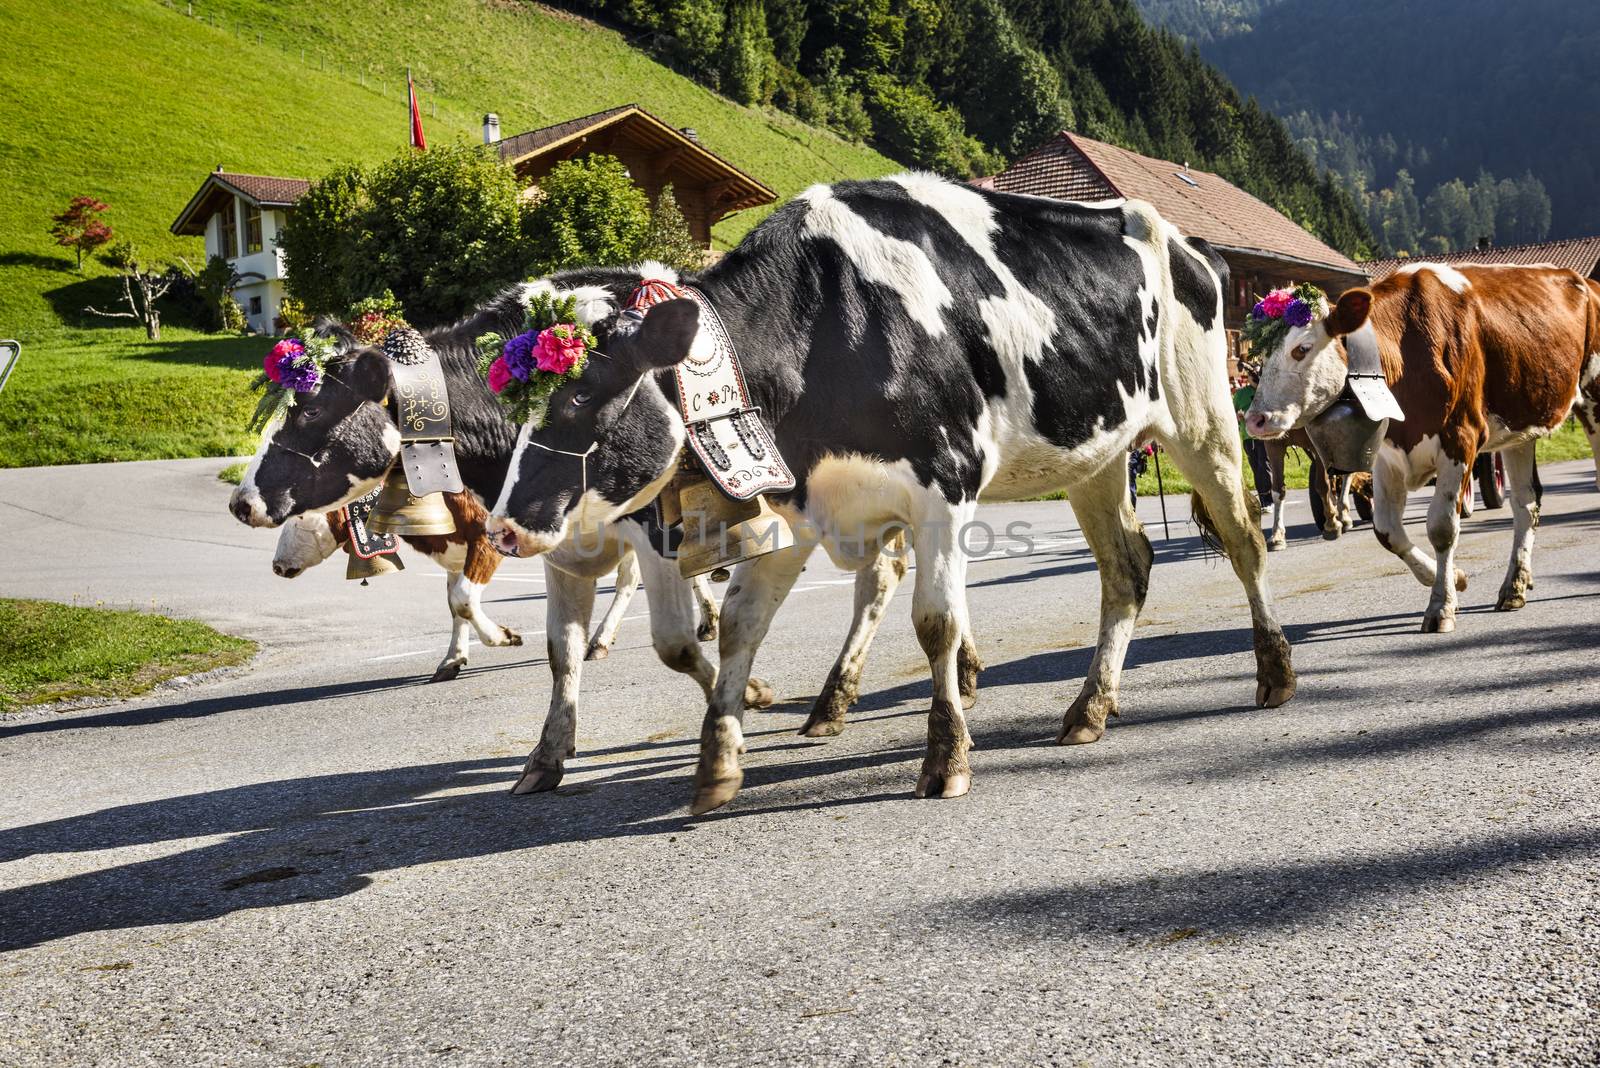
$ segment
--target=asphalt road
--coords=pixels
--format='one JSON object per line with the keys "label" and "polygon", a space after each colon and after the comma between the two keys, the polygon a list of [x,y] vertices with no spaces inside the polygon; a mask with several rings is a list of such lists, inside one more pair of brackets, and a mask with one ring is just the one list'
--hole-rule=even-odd
{"label": "asphalt road", "polygon": [[446,642],[443,581],[426,561],[360,589],[334,563],[291,582],[269,574],[272,536],[228,518],[214,461],[0,471],[0,594],[160,606],[262,640],[253,669],[116,706],[0,721],[0,1064],[824,1064],[1595,1063],[1600,1053],[1600,676],[1600,523],[1592,467],[1572,463],[1544,469],[1545,510],[1529,607],[1511,616],[1490,611],[1510,547],[1506,510],[1467,520],[1459,561],[1472,579],[1454,635],[1419,634],[1426,592],[1361,529],[1335,544],[1317,540],[1300,502],[1288,550],[1271,557],[1271,575],[1299,668],[1300,696],[1280,710],[1256,711],[1248,618],[1229,568],[1201,552],[1177,505],[1170,540],[1145,501],[1159,558],[1123,685],[1123,714],[1098,745],[1060,749],[1051,742],[1090,657],[1099,584],[1065,504],[986,507],[990,523],[1030,522],[1035,551],[972,564],[971,608],[983,657],[972,794],[956,802],[913,800],[929,686],[902,596],[879,635],[850,728],[823,743],[794,735],[844,635],[850,586],[819,556],[782,612],[757,664],[780,695],[773,711],[751,714],[745,791],[725,809],[698,821],[686,813],[701,703],[696,686],[656,664],[641,618],[585,677],[579,753],[557,795],[507,796],[548,701],[539,570],[514,562],[485,597],[490,612],[531,639],[521,649],[478,649],[458,682],[422,685]]}

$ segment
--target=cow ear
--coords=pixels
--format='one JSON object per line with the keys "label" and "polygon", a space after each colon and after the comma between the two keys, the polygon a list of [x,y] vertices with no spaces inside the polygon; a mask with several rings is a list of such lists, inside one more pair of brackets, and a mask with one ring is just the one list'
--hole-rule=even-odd
{"label": "cow ear", "polygon": [[381,403],[391,391],[392,371],[389,359],[379,350],[369,349],[360,354],[351,365],[345,377],[346,383],[360,398]]}
{"label": "cow ear", "polygon": [[1352,333],[1360,328],[1367,320],[1371,309],[1372,293],[1363,287],[1349,290],[1342,294],[1325,323],[1328,334],[1332,337],[1339,337]]}
{"label": "cow ear", "polygon": [[636,312],[624,312],[613,330],[610,346],[613,355],[629,361],[640,372],[670,367],[682,362],[688,355],[699,329],[699,306],[694,300],[681,298],[663,302],[652,307],[641,319]]}

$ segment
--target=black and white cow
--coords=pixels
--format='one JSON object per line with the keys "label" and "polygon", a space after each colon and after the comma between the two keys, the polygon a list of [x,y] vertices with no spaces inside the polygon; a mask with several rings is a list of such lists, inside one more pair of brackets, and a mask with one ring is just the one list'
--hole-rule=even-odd
{"label": "black and white cow", "polygon": [[[295,516],[330,511],[369,492],[382,481],[399,456],[400,434],[386,402],[391,389],[390,364],[380,348],[360,348],[346,332],[327,328],[341,343],[318,391],[303,398],[266,433],[229,505],[236,518],[253,527],[277,527]],[[653,645],[658,655],[671,669],[693,676],[710,700],[717,671],[698,648],[696,589],[660,551],[660,539],[637,518],[621,512],[577,537],[550,545],[544,557],[547,601],[546,636],[554,687],[542,737],[513,792],[528,793],[553,789],[561,780],[565,760],[574,754],[581,664],[586,655],[597,580],[617,567],[629,548],[634,552],[649,604]],[[466,488],[483,501],[498,499],[518,430],[476,373],[476,338],[490,331],[511,334],[520,329],[529,292],[556,284],[543,280],[511,288],[459,323],[424,335],[439,356],[449,391],[458,462]],[[834,733],[855,691],[865,651],[883,611],[875,597],[860,605],[862,589],[879,587],[870,574],[858,578],[857,625],[811,717],[818,734]],[[667,270],[655,267],[570,272],[558,278],[563,292],[577,293],[584,318],[609,316],[644,278]],[[773,702],[772,690],[759,680],[745,678],[740,704],[764,708]]]}
{"label": "black and white cow", "polygon": [[[928,747],[915,792],[920,796],[958,797],[970,788],[969,733],[961,710],[959,656],[968,627],[962,533],[982,499],[1015,499],[1066,488],[1101,570],[1100,642],[1081,692],[1063,718],[1060,742],[1094,742],[1115,710],[1121,665],[1147,585],[1153,552],[1127,499],[1124,457],[1136,441],[1159,439],[1196,488],[1197,516],[1209,515],[1245,588],[1253,616],[1259,705],[1279,705],[1295,692],[1290,650],[1270,607],[1262,536],[1241,484],[1239,441],[1226,383],[1222,313],[1225,267],[1207,245],[1185,240],[1148,205],[1135,201],[1080,204],[988,192],[920,173],[812,188],[775,213],[695,283],[718,312],[742,358],[747,383],[799,480],[797,489],[773,502],[803,536],[799,544],[740,565],[723,605],[720,677],[705,717],[692,811],[704,812],[730,800],[742,782],[742,682],[776,611],[817,542],[844,568],[867,569],[878,559],[877,534],[907,529],[916,552],[914,623],[934,676]],[[670,369],[708,339],[693,300],[656,303],[646,314],[587,305],[604,358],[554,395],[546,427],[523,436],[489,525],[504,550],[530,554],[555,550],[576,530],[612,521],[653,497],[672,475],[686,436],[673,400]]]}

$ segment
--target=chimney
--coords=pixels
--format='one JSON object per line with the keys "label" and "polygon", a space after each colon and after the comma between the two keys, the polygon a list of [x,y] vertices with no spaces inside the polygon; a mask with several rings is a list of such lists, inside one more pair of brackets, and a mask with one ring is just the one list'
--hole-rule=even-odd
{"label": "chimney", "polygon": [[680,129],[681,134],[690,141],[699,144],[699,139],[696,129],[691,127],[685,127]]}
{"label": "chimney", "polygon": [[483,142],[487,145],[497,144],[501,139],[499,115],[491,112],[486,114],[483,119]]}

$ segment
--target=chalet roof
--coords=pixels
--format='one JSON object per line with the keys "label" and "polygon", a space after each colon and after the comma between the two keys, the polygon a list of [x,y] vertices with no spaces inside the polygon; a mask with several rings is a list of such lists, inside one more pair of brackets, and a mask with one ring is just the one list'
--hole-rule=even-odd
{"label": "chalet roof", "polygon": [[575,152],[584,141],[608,130],[625,131],[632,138],[645,145],[674,153],[671,164],[675,170],[708,186],[715,186],[724,212],[770,203],[778,199],[775,191],[666,122],[632,103],[501,139],[496,145],[502,158],[519,167],[546,155],[559,159]]}
{"label": "chalet roof", "polygon": [[993,178],[996,190],[1087,201],[1125,197],[1146,200],[1186,235],[1203,238],[1219,248],[1304,263],[1364,278],[1364,268],[1262,201],[1214,174],[1151,157],[1065,131]]}
{"label": "chalet roof", "polygon": [[219,169],[208,176],[171,226],[171,233],[183,235],[204,235],[207,221],[227,197],[238,195],[259,208],[289,208],[310,189],[312,182],[302,179],[229,173]]}
{"label": "chalet roof", "polygon": [[1600,277],[1596,272],[1600,265],[1600,236],[1500,247],[1476,248],[1435,255],[1425,255],[1409,258],[1374,260],[1360,265],[1368,270],[1373,280],[1378,281],[1390,275],[1409,262],[1423,263],[1432,262],[1454,264],[1552,265],[1573,270],[1586,277]]}

